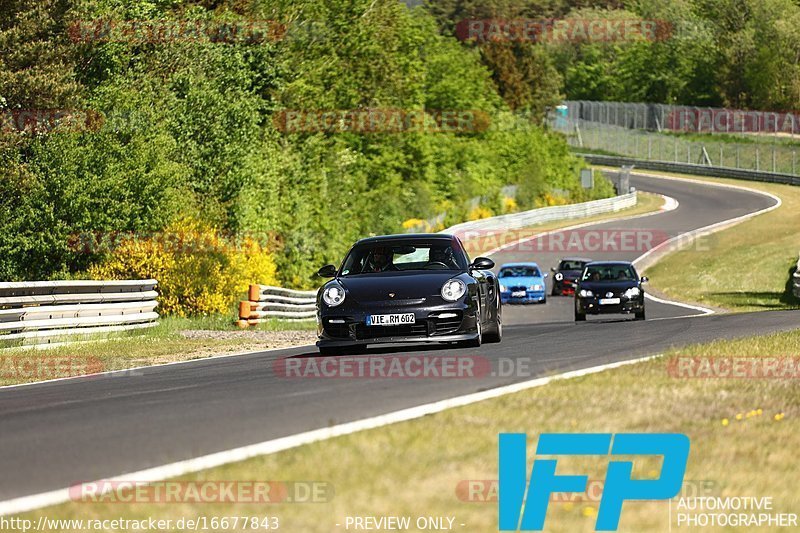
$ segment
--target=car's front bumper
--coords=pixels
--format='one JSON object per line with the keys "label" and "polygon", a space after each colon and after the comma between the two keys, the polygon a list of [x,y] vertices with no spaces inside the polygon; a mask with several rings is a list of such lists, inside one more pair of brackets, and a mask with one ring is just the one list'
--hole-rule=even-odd
{"label": "car's front bumper", "polygon": [[[391,307],[377,306],[369,309],[361,306],[342,309],[330,308],[318,313],[318,337],[317,346],[332,347],[390,343],[426,343],[455,342],[473,340],[478,336],[476,311],[472,306],[464,303],[449,304],[424,307]],[[367,315],[392,314],[398,313],[415,313],[415,323],[389,326],[367,326],[366,321]]]}
{"label": "car's front bumper", "polygon": [[544,289],[537,291],[531,290],[527,290],[525,296],[521,296],[513,297],[511,291],[500,292],[501,299],[501,303],[506,304],[514,304],[518,303],[522,304],[529,303],[536,303],[545,301],[546,297],[546,293]]}
{"label": "car's front bumper", "polygon": [[620,304],[614,304],[610,305],[604,304],[600,304],[598,298],[579,298],[576,299],[576,307],[579,313],[584,314],[627,314],[641,312],[644,310],[644,297],[631,299],[621,298]]}

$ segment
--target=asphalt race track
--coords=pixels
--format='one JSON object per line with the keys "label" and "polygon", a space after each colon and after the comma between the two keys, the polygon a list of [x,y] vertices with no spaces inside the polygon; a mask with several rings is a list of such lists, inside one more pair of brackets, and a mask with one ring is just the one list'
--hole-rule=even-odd
{"label": "asphalt race track", "polygon": [[[624,317],[590,317],[586,324],[573,324],[570,297],[549,297],[546,305],[504,306],[506,328],[504,342],[467,350],[444,347],[388,347],[370,350],[370,354],[481,355],[493,361],[531,359],[531,374],[506,377],[492,375],[471,379],[317,379],[285,378],[275,374],[272,363],[278,359],[316,355],[316,349],[310,346],[147,369],[130,376],[83,378],[0,390],[0,501],[66,487],[81,481],[102,479],[194,457],[371,416],[565,370],[587,367],[659,352],[674,345],[794,329],[800,325],[800,312],[771,312],[679,318],[698,311],[649,301],[647,322],[634,322]],[[657,179],[631,178],[637,188],[674,197],[681,206],[676,210],[622,222],[599,224],[586,229],[634,228],[656,230],[670,236],[771,206],[772,199],[750,193]],[[512,248],[493,257],[497,263],[534,259],[547,271],[562,256],[574,253],[546,249],[537,253]],[[643,253],[639,249],[609,253],[576,253],[598,259],[615,258],[631,260]]]}

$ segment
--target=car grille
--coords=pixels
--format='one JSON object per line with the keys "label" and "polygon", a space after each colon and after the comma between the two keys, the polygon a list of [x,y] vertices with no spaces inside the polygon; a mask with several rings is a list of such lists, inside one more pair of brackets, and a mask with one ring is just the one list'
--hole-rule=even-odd
{"label": "car grille", "polygon": [[515,287],[511,287],[508,289],[512,292],[523,291],[527,291],[527,287],[525,286],[513,286]]}
{"label": "car grille", "polygon": [[429,319],[433,326],[433,330],[434,334],[446,334],[455,332],[461,325],[463,317],[461,312],[458,312],[456,317],[440,318],[432,317]]}
{"label": "car grille", "polygon": [[324,329],[326,334],[331,337],[340,338],[349,338],[349,326],[347,323],[343,324],[331,324],[326,320],[324,323]]}
{"label": "car grille", "polygon": [[362,339],[380,338],[391,337],[416,336],[427,336],[428,330],[427,324],[425,320],[418,320],[415,324],[411,324],[391,326],[367,326],[364,324],[356,324],[356,339]]}

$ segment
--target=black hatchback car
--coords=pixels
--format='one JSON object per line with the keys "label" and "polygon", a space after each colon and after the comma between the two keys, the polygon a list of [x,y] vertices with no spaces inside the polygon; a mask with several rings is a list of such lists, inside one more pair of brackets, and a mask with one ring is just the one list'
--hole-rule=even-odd
{"label": "black hatchback car", "polygon": [[586,321],[586,314],[633,313],[637,320],[645,320],[645,296],[643,285],[649,278],[639,277],[632,263],[619,261],[590,262],[585,266],[575,291],[575,298],[574,317],[575,321]]}
{"label": "black hatchback car", "polygon": [[318,275],[333,278],[320,288],[317,295],[318,347],[322,354],[333,354],[381,343],[405,343],[456,342],[466,346],[479,347],[482,341],[499,342],[502,336],[501,306],[498,281],[490,269],[495,265],[490,259],[478,257],[471,263],[458,237],[444,234],[407,234],[375,237],[360,240],[350,249],[341,266],[327,265],[319,270]]}

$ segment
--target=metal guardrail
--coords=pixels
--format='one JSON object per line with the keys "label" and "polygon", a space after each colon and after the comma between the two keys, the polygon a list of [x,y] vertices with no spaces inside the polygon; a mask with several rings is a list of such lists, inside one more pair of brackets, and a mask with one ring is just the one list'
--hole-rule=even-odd
{"label": "metal guardrail", "polygon": [[619,196],[570,205],[545,207],[522,212],[498,216],[457,224],[439,232],[455,234],[462,237],[470,232],[506,230],[515,230],[542,223],[558,220],[564,220],[580,218],[617,211],[635,206],[637,202],[637,192],[633,191]]}
{"label": "metal guardrail", "polygon": [[251,284],[249,290],[248,301],[240,301],[238,325],[243,328],[261,323],[273,318],[278,318],[292,320],[305,320],[314,319],[316,315],[316,291],[301,291],[272,286]]}
{"label": "metal guardrail", "polygon": [[800,260],[799,258],[797,263],[795,271],[793,275],[793,292],[796,298],[800,298]]}
{"label": "metal guardrail", "polygon": [[82,336],[144,328],[155,326],[159,316],[155,309],[157,305],[156,280],[138,280],[101,281],[95,280],[8,282],[0,283],[0,347],[9,347],[39,345],[58,345],[76,340]]}
{"label": "metal guardrail", "polygon": [[800,177],[787,174],[719,167],[696,164],[653,161],[620,156],[613,156],[584,153],[575,153],[591,164],[613,166],[634,165],[640,169],[652,170],[715,177],[720,177],[786,184],[800,186]]}

